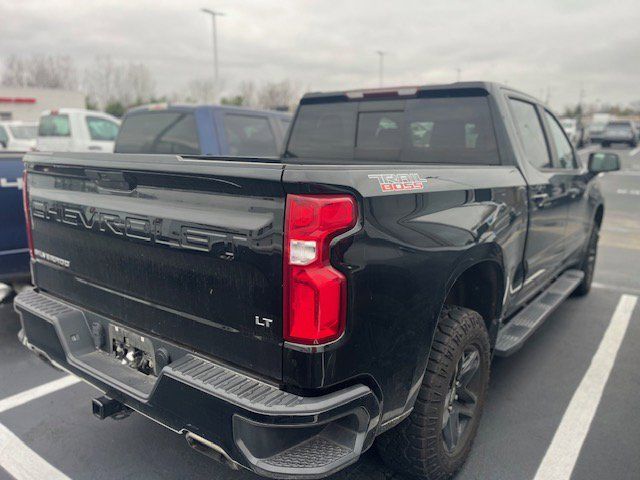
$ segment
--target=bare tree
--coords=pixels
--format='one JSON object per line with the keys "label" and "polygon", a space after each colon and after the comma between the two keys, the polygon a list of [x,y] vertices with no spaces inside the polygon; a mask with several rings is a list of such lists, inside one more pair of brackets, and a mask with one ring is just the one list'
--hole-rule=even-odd
{"label": "bare tree", "polygon": [[250,106],[257,106],[256,90],[255,85],[252,81],[244,81],[239,84],[238,94],[243,100],[241,105]]}
{"label": "bare tree", "polygon": [[20,57],[13,55],[5,59],[2,80],[2,84],[6,86],[23,86],[49,88],[74,89],[78,87],[76,69],[72,60],[69,56],[37,55],[27,58]]}
{"label": "bare tree", "polygon": [[289,80],[284,80],[280,82],[269,82],[262,85],[257,93],[257,103],[260,107],[267,108],[292,108],[298,100],[300,95],[298,87],[293,85]]}
{"label": "bare tree", "polygon": [[199,103],[212,103],[215,96],[215,91],[213,82],[208,79],[193,79],[187,84],[186,93],[186,100],[190,102]]}
{"label": "bare tree", "polygon": [[84,79],[84,87],[90,99],[103,108],[110,103],[119,103],[127,107],[151,101],[155,95],[155,82],[150,71],[147,66],[141,63],[118,63],[108,56],[100,56],[95,59],[93,65],[86,69]]}
{"label": "bare tree", "polygon": [[150,71],[147,66],[141,63],[129,63],[126,69],[125,76],[119,88],[123,97],[127,92],[130,96],[129,104],[135,103],[139,104],[150,101],[155,95],[155,81]]}
{"label": "bare tree", "polygon": [[4,61],[4,65],[1,85],[8,86],[15,86],[22,87],[28,85],[29,77],[25,60],[15,55],[11,55]]}

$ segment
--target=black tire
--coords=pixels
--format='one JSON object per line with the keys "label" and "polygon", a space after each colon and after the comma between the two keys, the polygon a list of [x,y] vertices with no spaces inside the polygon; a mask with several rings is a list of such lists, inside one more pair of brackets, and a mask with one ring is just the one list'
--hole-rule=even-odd
{"label": "black tire", "polygon": [[599,236],[599,227],[594,224],[580,266],[580,268],[585,274],[583,279],[576,289],[573,294],[575,296],[583,296],[588,294],[591,288],[595,269],[595,265],[597,258],[597,252]]}
{"label": "black tire", "polygon": [[[467,458],[477,431],[488,389],[491,354],[488,334],[482,317],[475,311],[460,307],[445,305],[441,313],[421,388],[412,412],[408,418],[391,430],[381,435],[377,440],[378,451],[385,463],[398,472],[419,478],[432,480],[451,478],[461,467]],[[454,423],[457,427],[459,443],[450,448]],[[464,377],[472,370],[468,367],[478,361],[472,376]]]}

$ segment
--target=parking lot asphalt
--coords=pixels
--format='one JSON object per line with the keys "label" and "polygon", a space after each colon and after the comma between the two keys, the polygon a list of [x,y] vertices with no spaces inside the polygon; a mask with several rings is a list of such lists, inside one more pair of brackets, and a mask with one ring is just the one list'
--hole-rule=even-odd
{"label": "parking lot asphalt", "polygon": [[[602,180],[606,203],[594,288],[587,297],[568,299],[517,354],[507,359],[494,359],[489,397],[479,432],[470,458],[456,479],[534,479],[543,461],[555,458],[549,448],[559,431],[572,433],[572,428],[583,427],[586,436],[573,465],[572,479],[621,479],[640,478],[640,422],[635,399],[640,388],[640,348],[640,304],[634,309],[618,350],[612,354],[614,361],[592,421],[589,425],[572,425],[566,418],[574,404],[572,400],[592,370],[595,352],[602,354],[601,341],[613,321],[614,313],[623,295],[640,296],[640,174],[640,152],[616,148],[622,159],[623,171],[605,176]],[[0,306],[0,478],[48,478],[100,479],[129,478],[252,479],[257,477],[247,472],[235,472],[189,449],[183,438],[140,415],[120,421],[95,419],[91,414],[90,401],[98,392],[84,383],[74,383],[47,394],[21,400],[2,409],[2,401],[25,391],[65,377],[25,350],[17,341],[18,319],[9,303]],[[385,469],[373,448],[356,464],[331,479],[402,479]]]}

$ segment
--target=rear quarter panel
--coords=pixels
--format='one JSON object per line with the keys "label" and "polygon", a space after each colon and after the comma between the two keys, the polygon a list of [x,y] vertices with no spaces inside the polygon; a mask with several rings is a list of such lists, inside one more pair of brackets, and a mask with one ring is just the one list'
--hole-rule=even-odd
{"label": "rear quarter panel", "polygon": [[[356,378],[375,387],[384,400],[384,420],[399,415],[413,399],[420,385],[438,316],[448,291],[459,274],[473,264],[489,259],[498,263],[504,271],[505,283],[509,282],[521,262],[526,233],[526,192],[524,179],[515,166],[474,167],[470,166],[320,166],[316,167],[287,165],[284,174],[285,189],[291,193],[321,193],[350,192],[358,198],[361,222],[357,233],[333,249],[344,252],[336,266],[348,277],[349,293],[347,329],[345,335],[333,344],[313,353],[290,346],[284,350],[283,375],[285,383],[302,388],[329,387]],[[424,180],[421,187],[411,191],[383,191],[380,174],[415,174]]]}

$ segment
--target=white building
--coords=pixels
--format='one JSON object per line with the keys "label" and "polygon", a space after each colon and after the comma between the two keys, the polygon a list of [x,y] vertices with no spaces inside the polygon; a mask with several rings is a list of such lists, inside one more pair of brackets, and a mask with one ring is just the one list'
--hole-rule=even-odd
{"label": "white building", "polygon": [[64,108],[85,108],[85,95],[80,92],[55,89],[24,87],[10,87],[0,86],[0,120],[38,121],[41,111],[46,110]]}

